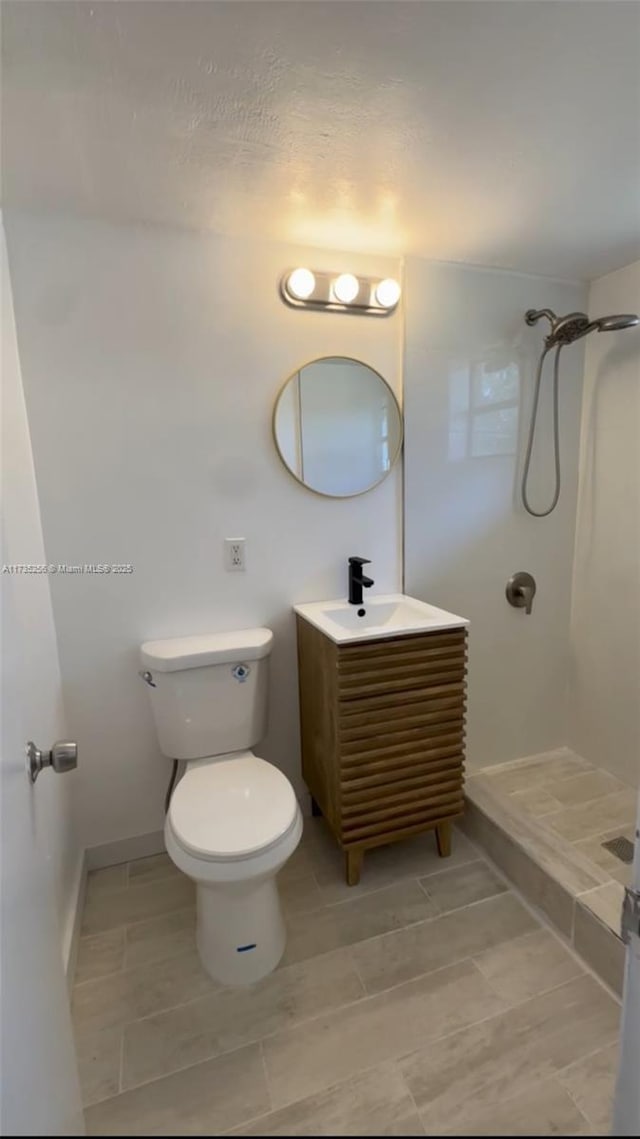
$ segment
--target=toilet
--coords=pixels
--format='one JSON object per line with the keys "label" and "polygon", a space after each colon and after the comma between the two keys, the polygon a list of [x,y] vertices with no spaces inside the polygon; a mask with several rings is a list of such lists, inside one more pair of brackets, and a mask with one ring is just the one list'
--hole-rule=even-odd
{"label": "toilet", "polygon": [[266,731],[269,664],[273,633],[265,627],[147,642],[141,646],[142,675],[148,685],[160,748],[165,756],[186,762],[185,772],[172,793],[165,823],[166,850],[177,867],[196,882],[197,944],[203,966],[214,979],[229,985],[252,983],[274,970],[283,955],[286,936],[276,876],[297,847],[302,834],[302,815],[292,786],[284,774],[252,751]]}

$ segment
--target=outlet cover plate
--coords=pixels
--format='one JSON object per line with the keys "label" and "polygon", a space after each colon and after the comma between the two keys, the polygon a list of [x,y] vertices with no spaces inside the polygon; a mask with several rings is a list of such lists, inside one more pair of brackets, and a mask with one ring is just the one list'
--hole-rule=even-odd
{"label": "outlet cover plate", "polygon": [[224,564],[227,572],[244,572],[246,569],[245,552],[245,538],[224,538]]}

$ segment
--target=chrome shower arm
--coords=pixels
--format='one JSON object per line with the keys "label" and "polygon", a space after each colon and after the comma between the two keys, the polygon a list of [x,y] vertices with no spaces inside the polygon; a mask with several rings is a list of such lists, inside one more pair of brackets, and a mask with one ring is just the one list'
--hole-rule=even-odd
{"label": "chrome shower arm", "polygon": [[547,308],[537,310],[529,309],[525,314],[525,322],[530,326],[535,325],[544,316],[553,325],[557,318],[555,313],[551,310]]}

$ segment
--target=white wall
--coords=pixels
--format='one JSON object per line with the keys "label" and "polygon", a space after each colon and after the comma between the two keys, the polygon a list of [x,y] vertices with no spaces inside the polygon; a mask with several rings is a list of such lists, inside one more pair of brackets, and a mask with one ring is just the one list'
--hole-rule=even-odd
{"label": "white wall", "polygon": [[[97,222],[15,216],[6,220],[25,386],[49,560],[61,563],[134,563],[132,576],[56,576],[52,589],[68,715],[82,752],[80,804],[84,844],[91,846],[159,829],[169,764],[158,755],[145,686],[138,676],[138,645],[145,639],[266,624],[275,631],[269,735],[260,752],[287,772],[300,792],[294,623],[290,608],[293,602],[346,595],[346,558],[353,553],[372,558],[371,573],[380,592],[400,587],[401,472],[398,467],[382,485],[363,497],[342,501],[320,498],[298,485],[279,460],[271,436],[272,405],[284,379],[306,361],[325,354],[361,357],[399,389],[401,315],[378,320],[289,309],[278,296],[279,275],[294,264],[395,276],[399,267],[393,261],[226,239],[165,229],[111,226]],[[246,537],[247,573],[226,574],[222,566],[223,536]]]}
{"label": "white wall", "polygon": [[[561,378],[562,495],[555,513],[545,519],[530,518],[520,503],[518,486],[536,364],[546,328],[527,329],[523,319],[526,308],[550,307],[560,313],[583,308],[586,299],[583,287],[517,274],[408,260],[405,288],[406,335],[405,360],[405,585],[407,592],[471,618],[468,726],[468,762],[471,767],[515,758],[565,744],[570,612],[583,351],[579,343],[562,352]],[[550,376],[548,372],[530,495],[535,506],[551,497]],[[539,586],[531,617],[507,605],[505,582],[518,569],[532,572]],[[480,414],[469,414],[469,383],[474,385]],[[501,399],[500,415],[490,408]]]}
{"label": "white wall", "polygon": [[[2,261],[2,492],[4,540],[9,564],[46,564],[29,428],[27,421],[4,236],[0,218],[0,250]],[[47,749],[66,734],[62,689],[48,575],[37,574],[11,575],[12,603],[20,633],[20,659],[5,662],[15,673],[19,668],[24,690],[21,695],[26,715],[25,729],[40,748]],[[39,837],[55,899],[64,964],[69,956],[81,866],[81,851],[74,824],[72,795],[78,774],[66,774],[62,779],[49,772],[42,775],[32,793],[30,824],[34,838]],[[16,776],[27,781],[23,757],[2,753],[2,784]],[[11,852],[3,850],[3,856],[11,857]]]}
{"label": "white wall", "polygon": [[[572,675],[569,730],[571,745],[587,758],[637,786],[640,767],[640,328],[604,334],[594,334],[587,339],[572,621]],[[640,261],[592,282],[589,294],[589,313],[596,316],[622,312],[640,312]]]}
{"label": "white wall", "polygon": [[[22,215],[7,220],[24,378],[49,558],[57,563],[133,562],[132,576],[56,576],[52,588],[69,722],[81,745],[82,843],[91,846],[159,829],[168,768],[157,749],[145,690],[137,676],[137,645],[146,638],[266,623],[276,631],[269,735],[262,749],[301,790],[292,602],[345,594],[345,559],[353,551],[370,557],[377,590],[398,589],[401,570],[401,471],[368,495],[348,501],[327,500],[306,492],[284,471],[271,440],[271,411],[282,381],[305,361],[327,353],[359,356],[400,388],[402,316],[377,321],[289,310],[277,297],[277,277],[294,263],[383,274],[399,272],[395,262],[161,230]],[[638,544],[636,333],[589,338],[572,647],[569,640],[583,343],[563,351],[561,375],[562,496],[557,511],[547,520],[528,517],[519,501],[519,480],[537,359],[545,328],[527,329],[522,319],[525,308],[550,306],[560,313],[586,306],[583,286],[515,274],[409,260],[405,280],[406,492],[406,590],[471,618],[468,757],[471,768],[568,743],[630,779],[637,747]],[[594,284],[591,311],[637,309],[637,265]],[[542,504],[551,493],[550,378],[547,374],[531,497]],[[507,605],[503,592],[508,576],[518,568],[533,571],[539,587],[531,618]],[[247,574],[227,575],[222,568],[223,536],[247,537]],[[626,598],[619,621],[611,611],[611,596]],[[468,412],[469,384],[479,399],[479,415]],[[572,698],[568,703],[571,651],[574,663]]]}

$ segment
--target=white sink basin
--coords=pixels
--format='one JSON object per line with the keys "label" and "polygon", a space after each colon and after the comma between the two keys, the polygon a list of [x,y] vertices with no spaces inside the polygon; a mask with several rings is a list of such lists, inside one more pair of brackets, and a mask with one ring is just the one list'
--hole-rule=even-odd
{"label": "white sink basin", "polygon": [[430,605],[417,599],[401,594],[366,597],[366,593],[362,606],[353,605],[343,599],[294,605],[294,611],[337,643],[379,639],[384,637],[409,635],[426,631],[467,626],[468,620]]}

